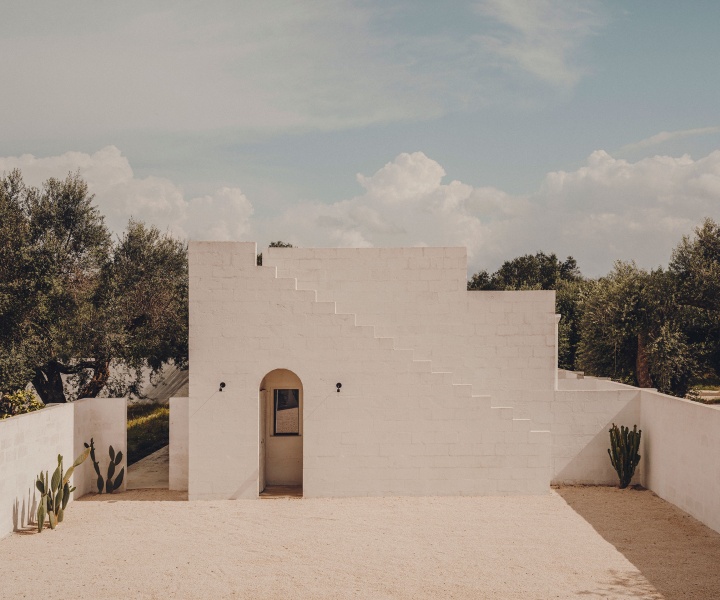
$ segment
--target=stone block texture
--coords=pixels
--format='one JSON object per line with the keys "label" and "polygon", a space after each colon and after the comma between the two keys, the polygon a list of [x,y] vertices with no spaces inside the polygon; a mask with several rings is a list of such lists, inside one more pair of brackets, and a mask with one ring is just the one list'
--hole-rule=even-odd
{"label": "stone block texture", "polygon": [[[547,492],[552,475],[551,407],[555,385],[555,321],[553,292],[466,292],[467,258],[465,248],[349,249],[268,249],[261,267],[257,267],[255,243],[194,242],[190,243],[190,367],[188,488],[190,499],[257,498],[263,480],[261,405],[260,387],[264,377],[276,368],[292,371],[302,381],[302,480],[304,496],[529,494]],[[535,402],[546,408],[533,416]]]}

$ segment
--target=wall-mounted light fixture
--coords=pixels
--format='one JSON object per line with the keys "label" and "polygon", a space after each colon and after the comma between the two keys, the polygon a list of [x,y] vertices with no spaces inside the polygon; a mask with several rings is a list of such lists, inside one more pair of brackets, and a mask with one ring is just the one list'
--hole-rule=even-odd
{"label": "wall-mounted light fixture", "polygon": [[336,390],[339,394],[341,387],[342,389],[342,384],[338,382],[337,384],[336,382],[336,386],[337,390]]}
{"label": "wall-mounted light fixture", "polygon": [[219,387],[219,392],[222,392],[223,390],[226,386],[225,382],[220,382]]}

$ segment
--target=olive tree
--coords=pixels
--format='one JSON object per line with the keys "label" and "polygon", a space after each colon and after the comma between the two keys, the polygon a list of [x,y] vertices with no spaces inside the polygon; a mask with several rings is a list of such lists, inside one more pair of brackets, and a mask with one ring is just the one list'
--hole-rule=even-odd
{"label": "olive tree", "polygon": [[49,179],[39,188],[25,186],[20,171],[14,171],[0,180],[0,393],[10,393],[32,383],[43,402],[63,402],[73,398],[98,396],[109,384],[113,366],[157,371],[169,360],[183,367],[187,362],[187,250],[185,244],[140,223],[131,221],[126,233],[114,242],[85,184],[78,174],[69,174],[64,180]]}

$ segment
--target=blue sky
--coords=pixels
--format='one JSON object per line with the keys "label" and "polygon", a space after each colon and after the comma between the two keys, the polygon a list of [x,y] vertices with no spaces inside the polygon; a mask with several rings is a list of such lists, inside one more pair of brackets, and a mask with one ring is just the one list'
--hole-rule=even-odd
{"label": "blue sky", "polygon": [[384,2],[249,0],[238,2],[128,2],[105,6],[92,2],[8,2],[0,26],[0,79],[3,83],[0,117],[0,172],[20,166],[31,184],[78,169],[89,183],[111,227],[120,232],[131,215],[193,239],[287,240],[302,246],[468,245],[471,270],[497,268],[502,260],[537,250],[575,256],[588,276],[607,273],[615,259],[636,260],[644,268],[667,264],[672,248],[706,216],[720,219],[720,36],[720,2],[497,0],[444,3],[424,1]]}

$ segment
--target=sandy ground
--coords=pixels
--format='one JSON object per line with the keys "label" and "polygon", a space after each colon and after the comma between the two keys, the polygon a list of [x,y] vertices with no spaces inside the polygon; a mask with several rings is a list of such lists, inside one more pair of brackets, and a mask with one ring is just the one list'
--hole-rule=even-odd
{"label": "sandy ground", "polygon": [[720,536],[649,492],[608,488],[563,488],[541,497],[305,499],[187,502],[183,493],[164,490],[135,490],[109,496],[88,495],[70,506],[64,523],[56,530],[18,532],[0,540],[1,579],[0,598],[312,598],[505,598],[509,599],[594,598],[720,598]]}

